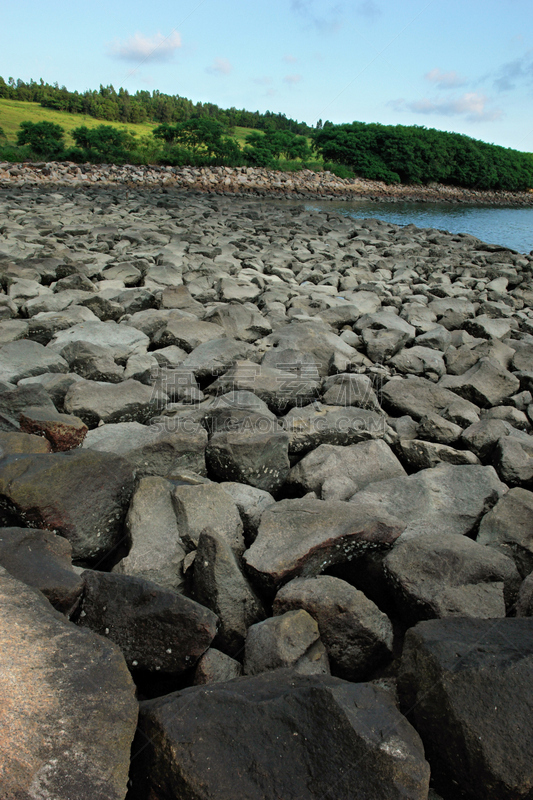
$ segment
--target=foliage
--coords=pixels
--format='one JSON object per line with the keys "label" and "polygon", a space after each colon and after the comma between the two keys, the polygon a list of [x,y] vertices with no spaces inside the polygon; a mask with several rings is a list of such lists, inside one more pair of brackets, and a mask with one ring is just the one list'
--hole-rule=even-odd
{"label": "foliage", "polygon": [[199,118],[192,118],[184,122],[171,126],[165,123],[154,129],[153,135],[165,143],[162,159],[165,163],[176,166],[186,164],[199,166],[208,165],[240,165],[244,160],[239,146],[235,140],[223,135],[226,129],[218,120]]}
{"label": "foliage", "polygon": [[44,107],[69,113],[87,115],[110,122],[135,123],[150,121],[169,124],[183,122],[193,118],[215,119],[228,129],[237,126],[259,129],[287,130],[308,135],[311,129],[305,123],[290,119],[281,113],[239,110],[235,108],[223,109],[212,103],[196,103],[178,95],[169,95],[156,91],[138,91],[133,95],[121,87],[117,92],[113,86],[100,86],[99,90],[88,90],[82,93],[70,92],[65,86],[51,85],[42,80],[26,82],[9,78],[7,83],[0,76],[0,98],[4,98],[37,103]]}
{"label": "foliage", "polygon": [[326,162],[330,159],[348,167],[361,178],[396,183],[426,184],[430,182],[439,182],[475,189],[521,191],[533,186],[533,155],[485,143],[460,134],[443,132],[418,126],[390,126],[357,122],[337,126],[327,122],[313,133],[313,145],[316,152],[321,154]]}
{"label": "foliage", "polygon": [[20,146],[28,144],[32,152],[39,156],[50,158],[58,158],[64,153],[64,129],[60,126],[53,123],[44,121],[37,123],[26,121],[21,123],[19,131],[17,135],[17,144]]}
{"label": "foliage", "polygon": [[101,162],[124,163],[128,160],[128,152],[135,148],[135,136],[126,129],[118,129],[111,126],[101,125],[92,129],[82,126],[72,131],[72,136],[77,146],[82,151],[82,160]]}
{"label": "foliage", "polygon": [[264,134],[253,132],[245,138],[248,146],[244,148],[244,154],[248,163],[255,166],[272,167],[275,160],[282,156],[287,160],[293,160],[300,159],[305,162],[312,156],[306,137],[297,135],[290,131],[283,131],[269,130]]}
{"label": "foliage", "polygon": [[5,133],[2,127],[0,127],[0,138],[7,138]]}

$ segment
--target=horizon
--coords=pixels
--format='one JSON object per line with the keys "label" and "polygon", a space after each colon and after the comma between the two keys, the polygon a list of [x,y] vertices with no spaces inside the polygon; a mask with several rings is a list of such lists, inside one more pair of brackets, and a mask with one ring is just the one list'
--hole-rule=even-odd
{"label": "horizon", "polygon": [[[533,151],[533,45],[529,31],[533,18],[533,8],[523,0],[470,0],[465,4],[450,0],[445,8],[434,0],[407,0],[400,9],[389,0],[363,0],[350,3],[315,0],[275,0],[250,7],[242,0],[228,0],[225,6],[212,0],[175,4],[162,0],[150,8],[121,0],[95,1],[88,18],[63,0],[43,6],[34,0],[21,0],[16,8],[6,10],[0,40],[0,73],[3,77],[65,85],[69,91],[97,90],[100,85],[136,91],[156,91],[226,108],[278,112],[314,127],[319,119],[337,124],[355,121],[419,126],[468,135],[472,138],[528,152]],[[83,38],[75,35],[83,26]]]}

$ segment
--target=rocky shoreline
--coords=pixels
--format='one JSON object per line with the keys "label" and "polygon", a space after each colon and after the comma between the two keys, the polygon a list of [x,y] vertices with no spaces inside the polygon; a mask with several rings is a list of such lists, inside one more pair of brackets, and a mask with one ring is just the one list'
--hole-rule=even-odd
{"label": "rocky shoreline", "polygon": [[302,199],[313,198],[344,200],[364,200],[395,202],[431,202],[480,205],[524,206],[533,205],[533,192],[477,191],[439,184],[432,184],[428,186],[388,185],[383,182],[360,179],[342,179],[327,171],[318,173],[308,170],[288,173],[261,168],[136,166],[132,165],[121,166],[86,164],[81,165],[69,162],[16,163],[0,162],[0,187],[56,184],[60,186],[116,186],[165,188],[169,190],[198,191],[209,194],[226,194],[239,197],[254,195]]}
{"label": "rocky shoreline", "polygon": [[168,800],[175,798],[273,800],[527,800],[533,779],[533,258],[466,235],[306,210],[304,205],[207,194],[202,186],[186,193],[167,185],[83,179],[49,185],[51,166],[49,175],[32,184],[24,168],[0,186],[0,794],[6,800]]}

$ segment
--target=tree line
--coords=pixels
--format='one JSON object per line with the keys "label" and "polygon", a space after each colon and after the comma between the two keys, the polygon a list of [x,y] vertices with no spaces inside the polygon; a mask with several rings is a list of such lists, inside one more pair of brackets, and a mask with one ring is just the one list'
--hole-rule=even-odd
{"label": "tree line", "polygon": [[311,129],[306,123],[293,120],[280,113],[239,110],[235,108],[223,109],[212,103],[194,102],[178,95],[170,95],[157,91],[137,91],[131,94],[122,87],[117,92],[113,86],[100,86],[99,90],[69,91],[65,86],[59,87],[58,82],[52,85],[41,80],[26,82],[9,77],[7,82],[0,76],[0,98],[39,103],[43,107],[65,112],[85,115],[111,122],[131,123],[156,122],[169,124],[183,122],[192,118],[204,118],[216,120],[227,128],[238,126],[262,130],[287,130],[297,134],[308,135]]}

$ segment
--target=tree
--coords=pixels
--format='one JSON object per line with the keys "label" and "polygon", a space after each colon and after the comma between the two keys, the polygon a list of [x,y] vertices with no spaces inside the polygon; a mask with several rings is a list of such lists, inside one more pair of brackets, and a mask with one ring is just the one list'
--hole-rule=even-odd
{"label": "tree", "polygon": [[122,163],[128,159],[127,151],[132,149],[135,143],[135,137],[125,129],[119,129],[112,126],[100,125],[95,128],[90,129],[84,126],[74,129],[71,133],[77,146],[85,150],[89,159]]}
{"label": "tree", "polygon": [[60,157],[64,151],[64,129],[60,126],[50,122],[44,121],[37,123],[33,123],[29,121],[25,121],[20,124],[20,129],[17,134],[17,144],[20,146],[28,144],[33,152],[39,156],[55,158]]}

